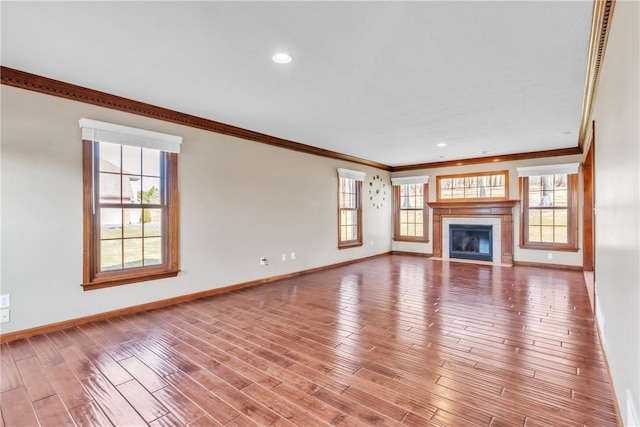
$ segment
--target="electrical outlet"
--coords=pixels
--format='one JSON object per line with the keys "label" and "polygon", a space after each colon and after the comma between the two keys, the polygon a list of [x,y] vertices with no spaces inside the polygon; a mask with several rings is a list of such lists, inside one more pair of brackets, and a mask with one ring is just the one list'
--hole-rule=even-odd
{"label": "electrical outlet", "polygon": [[295,260],[296,259],[296,255],[295,252],[291,252],[290,254],[290,258],[291,260]]}
{"label": "electrical outlet", "polygon": [[266,257],[262,257],[259,259],[260,265],[266,265],[264,266],[268,265],[268,261]]}
{"label": "electrical outlet", "polygon": [[10,294],[6,294],[4,295],[0,295],[0,309],[3,309],[11,307]]}
{"label": "electrical outlet", "polygon": [[283,253],[281,256],[282,261],[286,261],[287,260],[287,256],[286,253]]}
{"label": "electrical outlet", "polygon": [[547,258],[548,260],[552,260],[553,258],[553,253],[547,253]]}
{"label": "electrical outlet", "polygon": [[0,323],[6,323],[10,322],[10,309],[6,308],[8,309],[4,309],[0,310]]}

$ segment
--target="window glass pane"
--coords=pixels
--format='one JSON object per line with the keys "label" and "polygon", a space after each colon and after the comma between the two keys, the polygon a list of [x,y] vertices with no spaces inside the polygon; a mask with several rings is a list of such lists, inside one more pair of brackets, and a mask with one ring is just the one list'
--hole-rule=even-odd
{"label": "window glass pane", "polygon": [[415,236],[416,233],[415,228],[415,224],[410,223],[409,225],[408,223],[408,228],[407,235],[412,237]]}
{"label": "window glass pane", "polygon": [[142,151],[142,174],[148,176],[160,176],[160,151],[156,150],[143,148]]}
{"label": "window glass pane", "polygon": [[454,187],[452,191],[452,198],[464,198],[464,187]]}
{"label": "window glass pane", "polygon": [[140,187],[140,176],[122,175],[122,203],[138,203],[138,194]]}
{"label": "window glass pane", "polygon": [[554,227],[550,226],[544,226],[544,224],[541,228],[541,241],[544,242],[554,242]]}
{"label": "window glass pane", "polygon": [[567,226],[568,222],[567,218],[568,214],[567,210],[561,209],[555,209],[554,212],[554,224],[557,226]]}
{"label": "window glass pane", "polygon": [[355,225],[357,222],[357,212],[354,210],[349,210],[347,216],[348,224],[353,225]]}
{"label": "window glass pane", "polygon": [[157,237],[161,236],[162,230],[162,209],[143,209],[144,221],[144,237]]}
{"label": "window glass pane", "polygon": [[142,237],[143,233],[142,224],[137,221],[140,215],[140,209],[124,209],[123,214],[124,212],[125,220],[132,215],[136,221],[133,223],[130,222],[125,224],[123,228],[123,234],[124,238]]}
{"label": "window glass pane", "polygon": [[400,235],[405,236],[409,235],[408,234],[408,227],[407,223],[401,223],[400,226]]}
{"label": "window glass pane", "polygon": [[346,210],[342,210],[340,213],[341,216],[340,221],[341,225],[343,226],[347,224],[347,212]]}
{"label": "window glass pane", "polygon": [[529,191],[528,193],[529,205],[531,207],[538,207],[542,206],[541,199],[542,201],[542,195],[540,191],[536,190],[534,191]]}
{"label": "window glass pane", "polygon": [[467,198],[477,198],[478,196],[478,189],[474,187],[468,187],[470,188],[465,188],[464,197]]}
{"label": "window glass pane", "polygon": [[554,214],[553,216],[554,211],[549,209],[544,209],[546,210],[541,210],[541,224],[544,226],[553,226],[554,224]]}
{"label": "window glass pane", "polygon": [[568,228],[563,226],[559,227],[555,227],[555,242],[558,243],[568,243]]}
{"label": "window glass pane", "polygon": [[122,269],[123,268],[122,259],[122,240],[102,240],[100,243],[100,271],[106,271]]}
{"label": "window glass pane", "polygon": [[122,176],[118,174],[108,173],[100,173],[99,178],[99,196],[100,198],[99,203],[121,203],[121,182],[120,177]]}
{"label": "window glass pane", "polygon": [[154,237],[150,238],[144,238],[144,265],[157,265],[162,263],[162,254],[161,250],[162,246],[160,237]]}
{"label": "window glass pane", "polygon": [[538,209],[529,209],[529,225],[533,226],[537,226],[541,224],[541,217],[540,210]]}
{"label": "window glass pane", "polygon": [[501,198],[502,198],[506,197],[505,192],[505,188],[503,187],[492,187],[490,193],[490,197]]}
{"label": "window glass pane", "polygon": [[541,231],[540,226],[530,226],[528,231],[529,233],[529,241],[534,242],[541,242]]}
{"label": "window glass pane", "polygon": [[141,166],[142,157],[141,156],[142,149],[138,147],[123,145],[122,148],[122,169],[124,174],[139,175],[142,173]]}
{"label": "window glass pane", "polygon": [[142,259],[143,254],[142,245],[142,239],[138,238],[132,239],[126,239],[123,241],[124,251],[124,256],[125,268],[142,267]]}
{"label": "window glass pane", "polygon": [[144,176],[142,179],[142,189],[141,198],[143,204],[160,204],[161,200],[160,193],[160,179],[153,177],[148,177]]}
{"label": "window glass pane", "polygon": [[556,188],[554,192],[554,206],[561,207],[567,207],[568,205],[567,190],[565,189]]}
{"label": "window glass pane", "polygon": [[108,143],[100,142],[98,147],[100,155],[100,163],[99,170],[102,172],[106,172],[121,173],[121,145],[117,144]]}
{"label": "window glass pane", "polygon": [[122,209],[118,208],[100,208],[100,216],[101,234],[100,239],[121,238],[122,236]]}
{"label": "window glass pane", "polygon": [[440,195],[441,198],[443,199],[447,199],[452,198],[452,191],[451,189],[447,189],[445,190],[441,190]]}

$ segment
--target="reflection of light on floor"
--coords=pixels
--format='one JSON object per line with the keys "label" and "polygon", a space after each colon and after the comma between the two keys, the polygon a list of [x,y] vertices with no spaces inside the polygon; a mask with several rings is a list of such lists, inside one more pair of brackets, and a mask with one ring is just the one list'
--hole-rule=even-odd
{"label": "reflection of light on floor", "polygon": [[339,346],[354,349],[359,349],[360,334],[349,333],[355,328],[355,325],[360,315],[359,310],[359,300],[362,282],[361,275],[352,274],[341,277],[340,284],[339,299],[336,316],[336,326],[334,338],[335,346]]}

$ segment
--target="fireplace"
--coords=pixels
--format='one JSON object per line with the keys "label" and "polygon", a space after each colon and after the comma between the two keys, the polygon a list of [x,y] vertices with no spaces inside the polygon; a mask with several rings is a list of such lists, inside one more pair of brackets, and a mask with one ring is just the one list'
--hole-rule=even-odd
{"label": "fireplace", "polygon": [[445,259],[449,257],[449,224],[477,225],[493,225],[493,239],[494,263],[500,263],[509,265],[513,263],[513,208],[518,201],[514,200],[496,201],[474,201],[470,200],[462,202],[428,202],[429,207],[432,208],[433,220],[433,240],[432,253],[434,258],[442,257]]}
{"label": "fireplace", "polygon": [[476,225],[450,224],[449,229],[449,257],[452,258],[466,259],[493,262],[493,245],[492,226]]}

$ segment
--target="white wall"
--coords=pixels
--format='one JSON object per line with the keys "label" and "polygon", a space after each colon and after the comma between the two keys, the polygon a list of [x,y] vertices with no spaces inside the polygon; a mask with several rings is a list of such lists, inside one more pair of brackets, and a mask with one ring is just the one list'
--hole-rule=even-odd
{"label": "white wall", "polygon": [[631,396],[630,403],[637,416],[640,406],[640,108],[640,2],[617,1],[615,6],[605,58],[601,70],[593,117],[595,121],[595,169],[596,214],[595,225],[596,241],[595,254],[596,258],[595,275],[598,312],[598,321],[604,333],[604,344],[620,408],[626,425],[633,425],[628,413],[627,392]]}
{"label": "white wall", "polygon": [[[557,164],[564,163],[579,163],[582,159],[581,155],[566,156],[534,159],[453,167],[426,169],[393,173],[393,177],[420,175],[429,175],[429,201],[436,201],[436,177],[445,175],[492,171],[508,170],[509,176],[509,200],[519,200],[519,185],[517,167]],[[514,261],[578,266],[582,266],[582,250],[575,252],[523,249],[519,248],[520,205],[519,203],[513,208],[514,231]],[[429,243],[393,242],[392,249],[396,251],[427,253],[431,254],[433,245],[432,239],[433,235],[432,211],[430,208],[429,223]],[[582,196],[579,200],[579,248],[582,248]],[[580,173],[579,182],[579,194],[582,194],[582,173]],[[547,253],[552,253],[553,260],[549,261],[547,257]]]}
{"label": "white wall", "polygon": [[[296,152],[2,85],[1,90],[1,223],[2,227],[1,292],[11,294],[11,322],[1,325],[2,334],[168,298],[388,252],[391,239],[391,206],[376,209],[366,202],[363,207],[364,247],[337,250],[337,166],[367,172],[366,184],[373,174],[379,174],[390,185],[389,172],[350,163]],[[184,140],[179,160],[181,273],[175,278],[89,291],[82,291],[82,177],[81,136],[77,121],[83,117],[183,136]],[[258,265],[261,255],[270,259],[268,268]],[[297,260],[288,260],[291,251],[296,252]],[[281,261],[281,253],[287,253],[287,262]]]}

